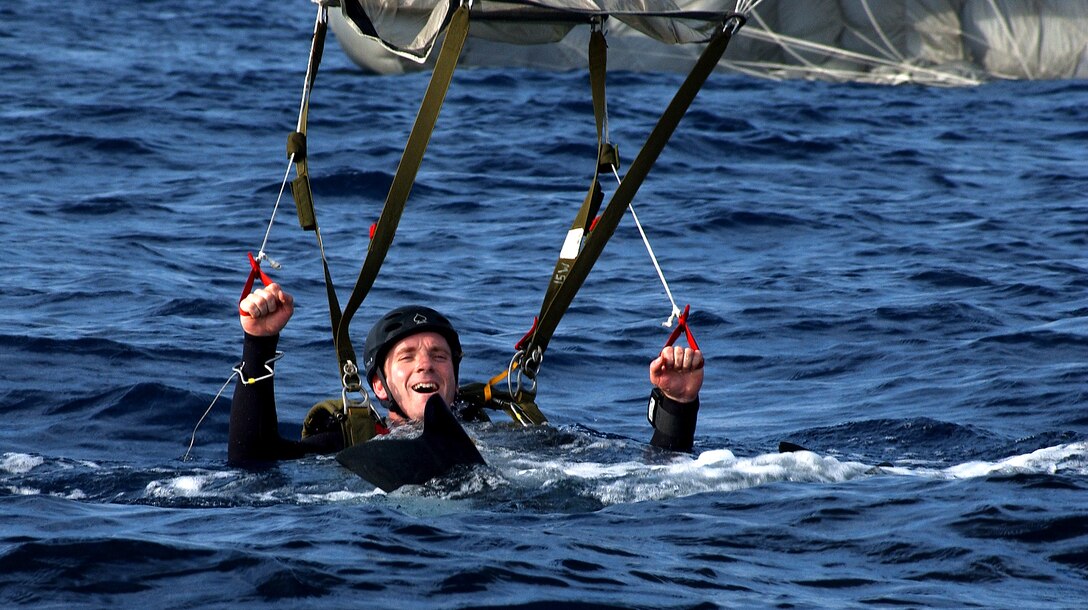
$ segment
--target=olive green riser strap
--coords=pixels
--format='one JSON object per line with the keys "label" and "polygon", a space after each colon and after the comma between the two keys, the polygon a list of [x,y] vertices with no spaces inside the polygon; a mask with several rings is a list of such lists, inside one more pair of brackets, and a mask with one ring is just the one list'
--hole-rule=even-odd
{"label": "olive green riser strap", "polygon": [[349,327],[352,318],[371,288],[392,242],[405,205],[413,185],[468,33],[469,25],[469,8],[463,4],[453,14],[429,84],[378,221],[365,259],[353,290],[335,332],[336,345],[342,371],[346,361],[357,362],[349,337]]}
{"label": "olive green riser strap", "polygon": [[542,302],[540,317],[544,316],[544,309],[565,281],[568,274],[578,256],[589,224],[596,215],[603,200],[603,193],[599,183],[599,176],[602,166],[610,168],[613,163],[618,165],[614,147],[606,141],[604,132],[606,116],[605,78],[606,74],[607,50],[604,34],[599,30],[594,30],[591,35],[588,52],[591,89],[597,137],[597,155],[593,177],[585,198],[568,232]]}
{"label": "olive green riser strap", "polygon": [[306,147],[306,133],[310,96],[322,58],[327,29],[327,20],[319,19],[315,26],[311,47],[310,58],[307,73],[307,80],[296,131],[288,135],[287,154],[295,161],[297,178],[292,182],[292,190],[300,225],[305,230],[315,230],[317,226],[312,197],[312,190],[309,182]]}
{"label": "olive green riser strap", "polygon": [[697,94],[721,58],[736,28],[722,29],[712,38],[656,125],[620,183],[593,230],[587,238],[580,254],[573,264],[561,286],[545,306],[535,331],[525,347],[526,353],[545,350],[560,320],[618,225],[626,209]]}
{"label": "olive green riser strap", "polygon": [[315,82],[322,56],[327,32],[327,20],[319,19],[316,24],[313,36],[307,75],[306,87],[296,131],[289,134],[287,142],[287,155],[295,161],[296,177],[291,184],[292,195],[295,202],[299,223],[302,229],[315,232],[320,250],[329,307],[331,328],[335,330],[339,324],[341,312],[331,274],[321,246],[320,233],[317,222],[308,170],[306,135],[311,91]]}

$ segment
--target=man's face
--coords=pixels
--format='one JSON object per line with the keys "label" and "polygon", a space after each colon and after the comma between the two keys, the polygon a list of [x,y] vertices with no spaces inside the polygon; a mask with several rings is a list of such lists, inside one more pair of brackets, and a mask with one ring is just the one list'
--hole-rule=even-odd
{"label": "man's face", "polygon": [[[387,355],[383,367],[388,387],[379,380],[374,380],[374,391],[379,399],[386,400],[392,397],[412,421],[422,421],[427,401],[433,394],[439,394],[447,404],[452,404],[457,391],[454,370],[453,356],[449,345],[445,338],[434,332],[424,332],[411,335],[397,342]],[[397,414],[391,412],[390,419],[399,420]]]}

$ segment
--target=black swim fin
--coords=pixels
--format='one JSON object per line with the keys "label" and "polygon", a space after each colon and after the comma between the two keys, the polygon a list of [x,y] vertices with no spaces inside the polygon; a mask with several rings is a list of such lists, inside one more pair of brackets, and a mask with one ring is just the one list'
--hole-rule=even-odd
{"label": "black swim fin", "polygon": [[336,457],[338,462],[387,493],[404,485],[421,484],[446,473],[457,465],[486,464],[471,440],[445,403],[437,394],[429,399],[425,409],[422,433],[417,438],[405,439],[373,440],[344,449]]}
{"label": "black swim fin", "polygon": [[780,441],[779,446],[779,453],[786,453],[806,451],[810,451],[810,450],[800,445],[787,441]]}

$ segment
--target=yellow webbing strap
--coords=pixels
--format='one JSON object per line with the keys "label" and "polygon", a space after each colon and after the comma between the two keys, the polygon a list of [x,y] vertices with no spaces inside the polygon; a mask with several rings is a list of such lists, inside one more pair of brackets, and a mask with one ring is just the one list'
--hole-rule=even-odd
{"label": "yellow webbing strap", "polygon": [[493,395],[492,388],[495,384],[504,379],[508,376],[510,371],[508,369],[491,378],[484,386],[483,391],[485,401],[490,402],[493,400]]}

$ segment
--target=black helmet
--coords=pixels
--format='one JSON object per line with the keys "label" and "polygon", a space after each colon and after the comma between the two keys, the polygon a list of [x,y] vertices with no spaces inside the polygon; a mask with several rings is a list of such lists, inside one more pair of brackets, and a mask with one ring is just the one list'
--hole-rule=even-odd
{"label": "black helmet", "polygon": [[455,381],[458,374],[462,351],[458,334],[446,317],[434,310],[423,306],[411,305],[393,309],[380,318],[369,331],[365,345],[363,362],[367,380],[373,387],[372,380],[376,373],[384,377],[381,368],[389,351],[396,342],[409,336],[423,332],[435,332],[445,338],[449,345],[453,359]]}

